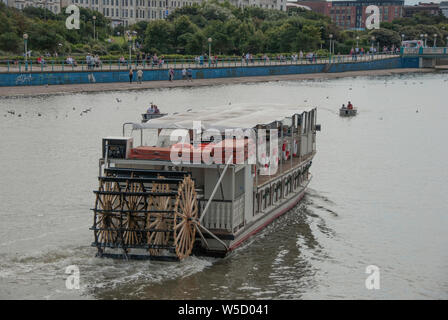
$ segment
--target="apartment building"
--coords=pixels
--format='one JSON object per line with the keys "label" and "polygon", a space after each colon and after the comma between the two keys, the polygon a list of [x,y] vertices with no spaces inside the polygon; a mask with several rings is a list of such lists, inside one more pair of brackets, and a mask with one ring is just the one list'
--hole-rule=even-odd
{"label": "apartment building", "polygon": [[4,0],[2,1],[8,5],[8,6],[16,8],[21,10],[29,6],[36,7],[45,8],[56,14],[57,14],[61,12],[61,0]]}
{"label": "apartment building", "polygon": [[440,10],[445,17],[448,17],[448,1],[443,1],[439,3]]}
{"label": "apartment building", "polygon": [[[46,8],[55,13],[60,13],[62,8],[72,4],[81,7],[88,8],[101,13],[112,21],[113,26],[121,24],[127,26],[143,20],[165,19],[173,10],[186,6],[190,6],[196,3],[199,4],[205,0],[1,0],[10,6],[19,9],[23,9],[28,6]],[[234,5],[241,8],[250,6],[276,10],[286,11],[286,6],[287,0],[229,0]]]}
{"label": "apartment building", "polygon": [[366,8],[371,5],[379,7],[380,21],[392,22],[394,19],[403,17],[403,12],[404,0],[366,0],[336,1],[314,0],[302,1],[300,0],[295,3],[301,6],[312,9],[311,10],[327,16],[338,26],[343,29],[363,30],[365,27],[366,20],[369,14],[366,14]]}
{"label": "apartment building", "polygon": [[[112,21],[113,26],[121,24],[127,26],[143,20],[147,20],[164,19],[175,9],[202,3],[205,0],[61,0],[62,4],[72,4],[83,7],[92,9],[101,13]],[[286,4],[287,0],[231,0],[230,2],[234,5],[241,8],[249,6],[286,11]]]}
{"label": "apartment building", "polygon": [[415,14],[420,13],[426,13],[430,15],[439,15],[441,12],[440,4],[432,2],[426,3],[419,2],[418,4],[411,6],[404,6],[404,17],[411,17]]}

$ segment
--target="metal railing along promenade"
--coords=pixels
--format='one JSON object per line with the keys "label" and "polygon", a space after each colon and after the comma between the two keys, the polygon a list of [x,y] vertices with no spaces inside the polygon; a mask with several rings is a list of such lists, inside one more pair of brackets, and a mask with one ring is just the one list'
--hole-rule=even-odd
{"label": "metal railing along promenade", "polygon": [[446,47],[416,47],[414,48],[402,48],[401,51],[401,55],[406,56],[447,56],[448,58],[448,48]]}
{"label": "metal railing along promenade", "polygon": [[80,60],[75,63],[68,63],[63,60],[55,60],[51,59],[47,60],[43,63],[38,63],[34,58],[27,61],[20,61],[6,60],[0,61],[0,73],[45,72],[58,72],[111,71],[128,71],[131,67],[135,70],[141,68],[144,70],[149,70],[195,68],[210,68],[233,67],[299,65],[322,64],[364,62],[385,59],[400,56],[396,53],[383,53],[375,54],[365,53],[367,54],[349,55],[335,55],[324,57],[308,57],[298,58],[286,57],[281,59],[275,58],[263,58],[245,59],[236,57],[234,58],[220,58],[216,60],[212,59],[204,61],[193,59],[159,59],[155,61],[151,59],[147,60],[118,61],[116,60],[98,61],[95,63],[88,63],[84,60]]}

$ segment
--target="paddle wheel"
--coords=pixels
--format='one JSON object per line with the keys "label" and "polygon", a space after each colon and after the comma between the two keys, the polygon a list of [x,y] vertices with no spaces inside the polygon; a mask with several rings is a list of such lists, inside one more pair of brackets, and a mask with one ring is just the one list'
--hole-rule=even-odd
{"label": "paddle wheel", "polygon": [[96,197],[93,223],[94,241],[91,245],[97,247],[99,256],[119,257],[143,259],[180,260],[188,257],[191,253],[195,244],[196,231],[200,228],[197,195],[194,181],[188,172],[178,171],[145,170],[117,168],[105,168],[105,175],[99,177],[99,189],[95,191]]}

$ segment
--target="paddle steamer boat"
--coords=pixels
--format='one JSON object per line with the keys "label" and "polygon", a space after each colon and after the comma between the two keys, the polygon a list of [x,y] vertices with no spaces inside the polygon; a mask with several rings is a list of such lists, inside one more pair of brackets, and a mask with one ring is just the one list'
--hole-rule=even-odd
{"label": "paddle steamer boat", "polygon": [[[98,249],[98,256],[144,259],[181,260],[192,254],[224,256],[293,207],[301,200],[311,179],[310,168],[316,149],[316,131],[320,131],[320,125],[316,124],[317,109],[283,105],[255,105],[241,104],[208,109],[200,109],[166,116],[143,123],[124,123],[122,137],[103,137],[101,158],[99,162],[98,190],[94,190],[93,225],[94,240],[92,245]],[[229,130],[243,135],[228,135]]]}

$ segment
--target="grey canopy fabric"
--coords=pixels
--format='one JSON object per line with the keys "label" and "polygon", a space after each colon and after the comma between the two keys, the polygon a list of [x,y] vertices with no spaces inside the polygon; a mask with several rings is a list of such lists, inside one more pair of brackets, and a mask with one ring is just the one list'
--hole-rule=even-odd
{"label": "grey canopy fabric", "polygon": [[234,104],[208,108],[197,108],[190,111],[166,116],[160,118],[154,119],[142,124],[138,123],[133,123],[133,129],[154,129],[158,128],[183,129],[190,129],[194,128],[193,121],[200,121],[202,129],[215,129],[220,130],[240,128],[245,129],[252,128],[258,125],[266,125],[278,121],[282,121],[287,118],[291,118],[294,114],[300,114],[305,111],[310,111],[312,107],[297,106],[280,104]]}

